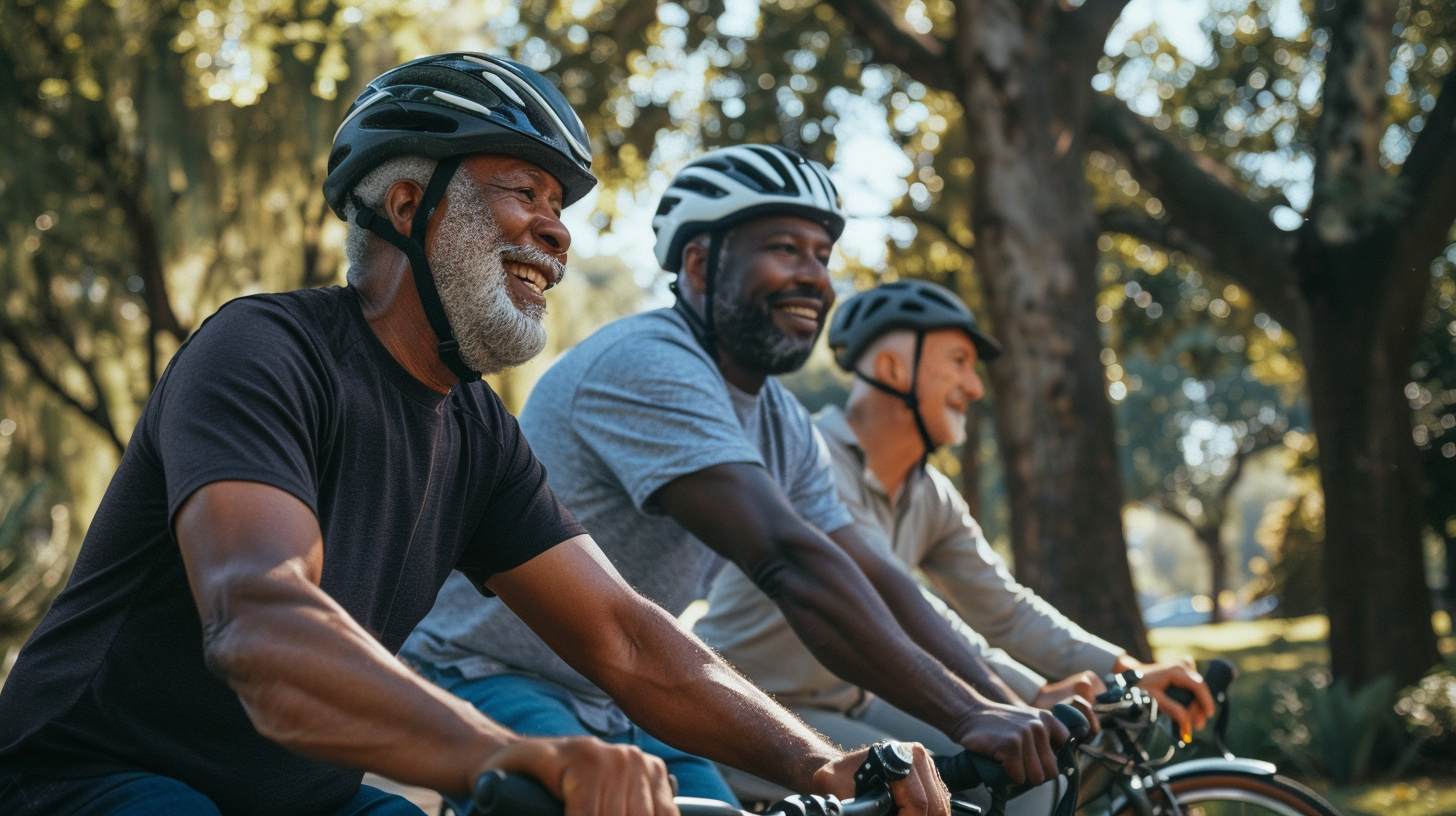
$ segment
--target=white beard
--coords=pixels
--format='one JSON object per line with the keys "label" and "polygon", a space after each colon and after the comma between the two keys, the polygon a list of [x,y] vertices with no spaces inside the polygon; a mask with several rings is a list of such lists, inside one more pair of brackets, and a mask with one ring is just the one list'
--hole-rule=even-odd
{"label": "white beard", "polygon": [[437,242],[429,261],[440,299],[466,365],[486,376],[524,363],[535,357],[544,347],[548,336],[543,321],[544,309],[536,305],[519,308],[510,295],[504,261],[507,256],[546,262],[559,269],[560,264],[541,250],[504,244],[486,203],[476,194],[453,195],[447,217],[439,224]]}

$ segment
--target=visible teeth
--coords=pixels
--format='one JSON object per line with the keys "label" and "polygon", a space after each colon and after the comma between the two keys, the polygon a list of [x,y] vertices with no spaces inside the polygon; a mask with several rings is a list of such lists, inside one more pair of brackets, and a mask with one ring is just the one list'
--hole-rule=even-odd
{"label": "visible teeth", "polygon": [[549,287],[547,279],[538,269],[524,264],[513,264],[513,275],[533,289],[539,294]]}
{"label": "visible teeth", "polygon": [[807,307],[791,306],[779,307],[791,314],[813,320],[817,320],[819,315],[818,310]]}

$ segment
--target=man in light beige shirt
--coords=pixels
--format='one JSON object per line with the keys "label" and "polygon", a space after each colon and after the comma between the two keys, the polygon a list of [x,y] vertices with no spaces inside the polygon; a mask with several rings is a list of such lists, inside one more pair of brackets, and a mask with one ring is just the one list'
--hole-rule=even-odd
{"label": "man in light beige shirt", "polygon": [[[1143,673],[1142,683],[1187,736],[1213,712],[1213,702],[1190,660],[1144,665],[1122,649],[1084,630],[1013,578],[1005,563],[990,547],[954,484],[924,459],[937,446],[963,440],[966,408],[984,394],[974,363],[999,354],[999,346],[978,328],[964,304],[946,288],[918,281],[900,281],[855,296],[838,310],[829,338],[841,365],[857,376],[844,412],[830,406],[814,418],[829,450],[839,492],[867,539],[925,578],[936,604],[1006,683],[1027,702],[1046,708],[1075,694],[1087,700],[1104,689],[1100,675],[1134,669]],[[956,750],[937,730],[835,676],[816,661],[786,623],[774,604],[739,571],[729,567],[720,574],[709,593],[709,610],[695,631],[747,676],[833,740],[844,745],[868,744],[886,738],[917,740],[939,753]],[[1195,702],[1186,708],[1165,695],[1173,685],[1195,692]]]}

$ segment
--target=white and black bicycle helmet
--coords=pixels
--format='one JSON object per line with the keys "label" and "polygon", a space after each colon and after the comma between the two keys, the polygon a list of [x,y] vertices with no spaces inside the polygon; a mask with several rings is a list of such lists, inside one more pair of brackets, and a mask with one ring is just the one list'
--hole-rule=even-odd
{"label": "white and black bicycle helmet", "polygon": [[381,164],[397,157],[417,156],[438,161],[416,213],[409,238],[396,231],[390,222],[356,199],[355,223],[400,249],[408,257],[421,302],[440,343],[437,350],[442,360],[464,383],[479,379],[479,374],[464,363],[437,292],[424,250],[425,229],[463,158],[474,154],[506,155],[528,161],[549,173],[561,184],[565,206],[582,198],[597,182],[591,171],[591,146],[584,126],[561,92],[537,72],[514,61],[478,53],[456,52],[417,59],[386,72],[373,80],[355,100],[335,134],[323,190],[327,201],[339,218],[346,218],[347,206],[357,184]]}
{"label": "white and black bicycle helmet", "polygon": [[704,314],[699,316],[679,298],[677,307],[693,325],[710,354],[716,353],[713,301],[723,235],[738,223],[768,215],[794,215],[822,224],[832,240],[837,241],[846,225],[837,190],[822,165],[778,145],[738,145],[709,151],[680,170],[663,196],[653,221],[656,259],[665,271],[680,273],[685,246],[698,235],[709,234]]}
{"label": "white and black bicycle helmet", "polygon": [[737,145],[710,151],[681,169],[664,194],[652,224],[656,236],[655,253],[660,266],[668,272],[680,272],[684,246],[696,236],[706,232],[725,230],[740,222],[764,215],[779,214],[797,215],[822,224],[833,240],[839,239],[845,223],[837,190],[822,165],[778,145]]}
{"label": "white and black bicycle helmet", "polygon": [[[1001,344],[979,327],[974,316],[961,299],[949,289],[927,281],[901,280],[884,284],[857,294],[842,304],[836,312],[829,331],[828,342],[840,367],[875,388],[903,400],[911,410],[928,456],[934,445],[919,409],[917,391],[919,367],[925,334],[943,329],[961,329],[969,336],[981,360],[992,361],[1001,354]],[[864,353],[876,339],[889,331],[906,330],[915,332],[916,338],[909,391],[901,391],[860,371],[857,365]]]}

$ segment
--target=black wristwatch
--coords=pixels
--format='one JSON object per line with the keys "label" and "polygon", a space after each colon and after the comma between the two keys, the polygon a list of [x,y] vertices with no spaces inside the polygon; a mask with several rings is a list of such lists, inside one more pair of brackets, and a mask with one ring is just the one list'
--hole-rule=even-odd
{"label": "black wristwatch", "polygon": [[854,775],[856,798],[875,795],[888,789],[890,783],[904,779],[909,775],[913,767],[913,753],[907,745],[892,741],[886,741],[875,744],[869,749],[866,759]]}

